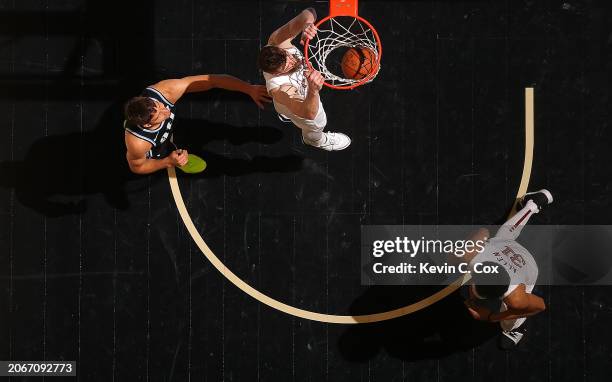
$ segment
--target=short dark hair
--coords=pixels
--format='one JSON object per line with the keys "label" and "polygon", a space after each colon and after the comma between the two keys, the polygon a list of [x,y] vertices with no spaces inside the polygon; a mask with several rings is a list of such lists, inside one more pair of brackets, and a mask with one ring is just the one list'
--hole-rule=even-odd
{"label": "short dark hair", "polygon": [[124,111],[125,119],[130,123],[137,125],[143,125],[149,123],[156,109],[156,105],[154,101],[150,98],[146,97],[133,97],[127,101],[124,107]]}
{"label": "short dark hair", "polygon": [[476,273],[472,271],[471,275],[473,284],[477,294],[482,298],[491,299],[501,299],[506,291],[507,291],[510,284],[510,276],[504,267],[502,267],[499,263],[488,261],[482,262],[482,267],[491,266],[496,266],[498,271],[497,273]]}
{"label": "short dark hair", "polygon": [[264,46],[261,50],[258,57],[258,68],[264,72],[271,73],[276,72],[285,65],[286,61],[287,54],[285,50],[274,46]]}

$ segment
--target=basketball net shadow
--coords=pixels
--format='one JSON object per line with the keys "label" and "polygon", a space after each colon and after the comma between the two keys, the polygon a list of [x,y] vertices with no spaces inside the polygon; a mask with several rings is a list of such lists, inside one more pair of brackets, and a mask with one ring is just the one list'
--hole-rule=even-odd
{"label": "basketball net shadow", "polygon": [[[406,306],[384,312],[362,315],[339,315],[319,313],[302,309],[286,304],[259,291],[242,280],[228,268],[213,252],[206,243],[195,226],[184,203],[174,168],[168,168],[169,181],[173,197],[179,213],[187,229],[197,246],[216,269],[229,281],[251,297],[272,308],[290,315],[314,321],[338,324],[360,324],[377,322],[389,320],[410,314],[425,308],[443,299],[455,291],[470,279],[470,275],[466,274],[441,290],[419,301]],[[516,212],[516,206],[519,199],[527,192],[532,168],[534,143],[534,93],[533,88],[525,88],[525,151],[523,171],[521,180],[514,205],[509,216],[513,216]]]}

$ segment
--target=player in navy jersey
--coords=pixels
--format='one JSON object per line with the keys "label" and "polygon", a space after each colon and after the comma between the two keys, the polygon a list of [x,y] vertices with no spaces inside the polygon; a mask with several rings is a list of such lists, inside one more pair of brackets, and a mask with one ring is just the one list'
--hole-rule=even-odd
{"label": "player in navy jersey", "polygon": [[138,96],[127,101],[124,108],[125,118],[124,124],[127,152],[126,156],[131,171],[138,174],[148,174],[163,169],[176,166],[184,166],[187,162],[189,152],[177,148],[172,141],[173,126],[175,115],[175,104],[185,93],[200,92],[216,88],[242,92],[250,96],[259,107],[263,108],[264,102],[270,102],[266,87],[261,85],[252,85],[232,76],[211,74],[184,77],[180,79],[170,79],[161,81],[148,87]]}

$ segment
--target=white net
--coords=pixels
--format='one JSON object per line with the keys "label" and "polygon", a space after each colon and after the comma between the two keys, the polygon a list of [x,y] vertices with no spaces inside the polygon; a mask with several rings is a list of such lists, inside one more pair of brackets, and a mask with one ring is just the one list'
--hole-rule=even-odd
{"label": "white net", "polygon": [[303,55],[301,53],[299,50],[295,49],[295,50],[289,52],[300,64],[294,71],[287,75],[288,80],[290,85],[295,89],[297,94],[302,98],[306,97],[307,89],[307,81],[305,76],[305,72],[306,67]]}
{"label": "white net", "polygon": [[[321,73],[329,84],[340,87],[349,87],[357,84],[361,82],[366,83],[372,81],[376,76],[380,70],[379,59],[379,45],[375,35],[371,28],[360,20],[353,17],[344,16],[331,18],[319,25],[317,35],[310,42],[308,48],[308,58],[313,68]],[[375,54],[375,62],[372,66],[374,74],[369,72],[366,77],[357,79],[347,78],[340,69],[340,64],[339,59],[330,60],[330,53],[339,48],[366,48]]]}

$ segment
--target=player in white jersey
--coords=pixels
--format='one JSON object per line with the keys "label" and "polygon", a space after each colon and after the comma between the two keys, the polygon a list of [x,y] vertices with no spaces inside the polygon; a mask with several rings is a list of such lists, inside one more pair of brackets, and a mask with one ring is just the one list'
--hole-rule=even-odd
{"label": "player in white jersey", "polygon": [[[523,208],[518,212],[500,228],[494,237],[489,239],[489,232],[485,229],[481,229],[473,236],[471,240],[486,240],[486,244],[481,252],[475,252],[464,255],[463,261],[469,262],[472,279],[469,288],[469,297],[466,301],[466,305],[470,313],[475,319],[499,323],[502,329],[502,334],[500,338],[500,346],[505,349],[513,349],[524,336],[525,332],[521,326],[525,321],[526,317],[534,315],[545,310],[545,304],[542,298],[532,294],[538,275],[538,267],[532,255],[516,241],[522,229],[533,214],[537,213],[553,201],[551,193],[545,189],[535,192],[526,194],[520,204]],[[477,266],[482,270],[484,264],[498,268],[499,273],[478,273],[474,272]],[[484,302],[501,299],[501,308],[497,302],[498,309],[493,309]]]}
{"label": "player in white jersey", "polygon": [[306,37],[313,38],[316,34],[316,11],[312,8],[308,8],[271,34],[266,45],[261,49],[258,60],[258,66],[263,72],[268,92],[273,99],[274,106],[281,118],[290,120],[295,125],[302,130],[302,138],[305,144],[329,151],[335,151],[344,149],[350,145],[351,141],[349,137],[341,133],[323,131],[327,123],[327,118],[319,94],[324,81],[322,76],[318,71],[308,70],[304,62],[304,57],[298,48],[292,44],[292,40],[301,32],[302,44]]}

